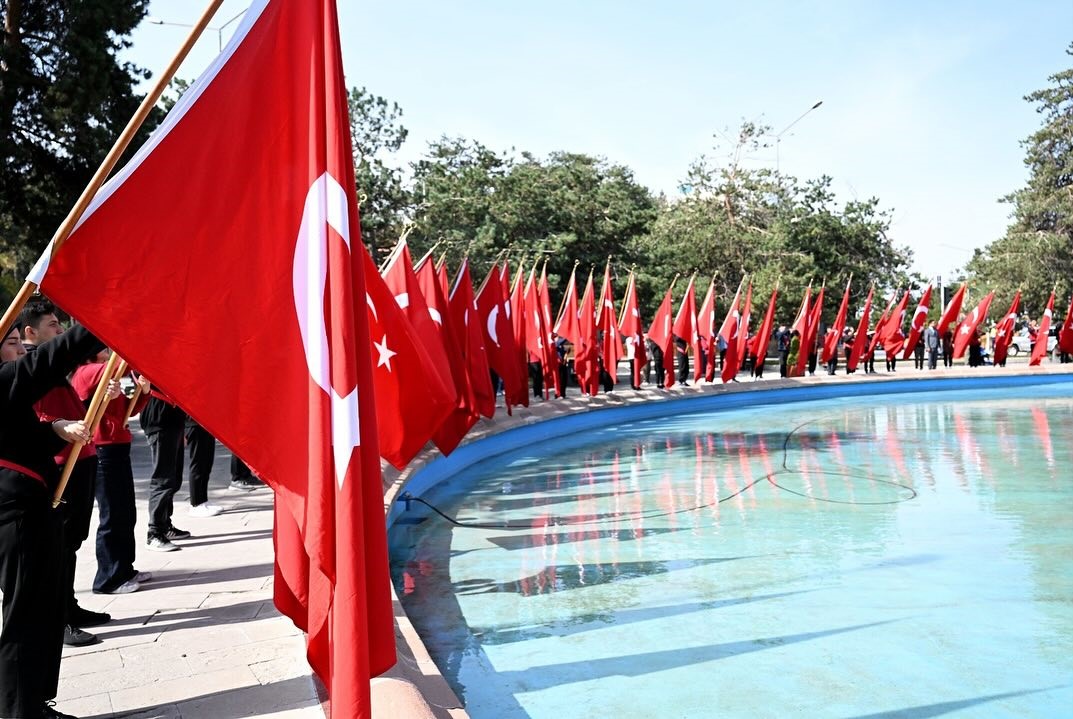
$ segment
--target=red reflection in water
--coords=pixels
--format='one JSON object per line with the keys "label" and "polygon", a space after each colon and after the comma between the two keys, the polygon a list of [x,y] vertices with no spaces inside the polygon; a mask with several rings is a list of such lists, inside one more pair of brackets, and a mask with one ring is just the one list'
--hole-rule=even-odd
{"label": "red reflection in water", "polygon": [[1040,408],[1032,408],[1031,410],[1036,434],[1044,453],[1048,466],[1054,468],[1054,459],[1053,448],[1048,417],[1046,411]]}

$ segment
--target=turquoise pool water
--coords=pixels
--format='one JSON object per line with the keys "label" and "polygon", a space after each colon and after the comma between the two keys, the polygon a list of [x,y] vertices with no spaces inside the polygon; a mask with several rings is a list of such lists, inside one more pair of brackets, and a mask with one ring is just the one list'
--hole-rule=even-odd
{"label": "turquoise pool water", "polygon": [[392,569],[399,596],[437,663],[474,719],[613,717],[1073,717],[1073,387],[1066,383],[1004,390],[972,390],[793,403],[652,419],[584,433],[491,458],[424,493],[391,527]]}

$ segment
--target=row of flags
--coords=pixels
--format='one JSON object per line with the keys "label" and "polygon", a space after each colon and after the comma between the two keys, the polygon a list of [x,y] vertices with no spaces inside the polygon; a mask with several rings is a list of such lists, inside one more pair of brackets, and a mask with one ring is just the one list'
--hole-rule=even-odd
{"label": "row of flags", "polygon": [[[573,343],[575,372],[584,393],[596,395],[603,371],[612,377],[621,358],[633,359],[633,385],[639,385],[648,339],[662,351],[664,364],[671,367],[680,341],[698,352],[725,348],[721,380],[732,381],[749,353],[763,357],[772,333],[778,288],[772,292],[750,346],[754,288],[744,278],[717,328],[714,282],[697,307],[694,275],[676,314],[668,288],[646,332],[631,271],[618,314],[609,263],[597,298],[591,271],[579,299],[573,272],[554,322],[546,273],[496,262],[477,287],[467,260],[452,273],[429,255],[414,263],[404,240],[378,269],[360,239],[348,111],[335,0],[254,0],[227,47],[185,94],[126,167],[101,188],[62,247],[50,245],[28,278],[141,372],[252,468],[275,490],[275,605],[307,634],[307,660],[328,689],[333,717],[370,717],[369,680],[396,663],[380,459],[404,468],[430,440],[445,454],[454,450],[481,417],[492,418],[497,408],[491,372],[502,380],[506,411],[529,402],[528,368],[539,365],[546,392],[561,392],[557,338]],[[871,345],[902,348],[901,330],[909,293],[884,311]],[[809,287],[794,324],[807,347],[817,339],[824,287],[813,296]],[[715,362],[695,366],[694,379],[714,381]],[[964,286],[946,309],[943,326],[958,316]],[[848,284],[834,326],[840,332],[846,321]],[[851,363],[861,356],[866,331],[858,331]],[[859,329],[868,330],[872,295],[870,289]],[[909,339],[921,330],[924,315],[917,308]],[[983,303],[972,316],[977,325],[988,311]],[[1039,332],[1045,338],[1054,294]],[[1073,316],[1062,334],[1073,340]]]}

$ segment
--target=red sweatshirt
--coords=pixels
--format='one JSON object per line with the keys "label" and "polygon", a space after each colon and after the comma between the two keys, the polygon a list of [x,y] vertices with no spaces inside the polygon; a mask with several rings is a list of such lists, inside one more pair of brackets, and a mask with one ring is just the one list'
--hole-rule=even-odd
{"label": "red sweatshirt", "polygon": [[[118,397],[108,403],[104,414],[94,436],[94,443],[99,445],[118,444],[130,444],[133,436],[124,423],[129,400],[124,397]],[[103,374],[105,363],[88,363],[76,369],[71,378],[71,384],[80,399],[85,402],[91,399]],[[140,394],[131,416],[137,415],[149,400],[148,395]]]}

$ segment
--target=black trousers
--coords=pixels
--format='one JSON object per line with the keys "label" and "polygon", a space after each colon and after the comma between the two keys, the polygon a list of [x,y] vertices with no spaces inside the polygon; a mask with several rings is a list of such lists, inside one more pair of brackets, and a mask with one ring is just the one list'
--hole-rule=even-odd
{"label": "black trousers", "polygon": [[64,587],[67,611],[74,611],[78,605],[74,593],[74,586],[77,552],[88,537],[94,501],[97,469],[97,457],[93,456],[76,461],[70,478],[63,495],[63,502],[60,507],[64,531],[65,572]]}
{"label": "black trousers", "polygon": [[148,503],[149,517],[148,533],[150,537],[163,535],[172,525],[173,505],[174,495],[181,486],[183,469],[183,428],[179,426],[165,428],[146,435],[151,453],[152,465]]}
{"label": "black trousers", "polygon": [[135,558],[136,542],[134,533],[137,515],[129,443],[97,445],[97,477],[95,491],[98,509],[99,523],[96,536],[96,555],[98,567],[92,588],[96,592],[108,592],[134,577],[136,573],[133,565]]}
{"label": "black trousers", "polygon": [[56,696],[63,643],[65,602],[64,583],[66,575],[62,512],[51,509],[51,493],[37,480],[4,471],[5,476],[0,482],[0,589],[3,593],[2,624],[0,631],[0,716],[11,717],[40,716],[44,702]]}
{"label": "black trousers", "polygon": [[240,459],[236,456],[232,454],[230,465],[231,480],[245,480],[253,478],[252,470]]}
{"label": "black trousers", "polygon": [[208,501],[207,489],[214,461],[216,445],[216,440],[210,433],[199,425],[188,420],[185,434],[190,466],[189,479],[189,501],[193,507],[204,503]]}
{"label": "black trousers", "polygon": [[920,370],[924,368],[924,351],[923,347],[914,348],[914,365],[916,369]]}
{"label": "black trousers", "polygon": [[929,349],[928,352],[928,365],[929,369],[936,369],[937,365],[938,355],[938,349]]}
{"label": "black trousers", "polygon": [[789,350],[779,350],[780,364],[779,363],[780,371],[780,377],[788,377],[788,358]]}

